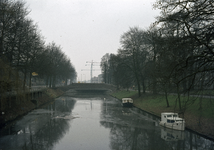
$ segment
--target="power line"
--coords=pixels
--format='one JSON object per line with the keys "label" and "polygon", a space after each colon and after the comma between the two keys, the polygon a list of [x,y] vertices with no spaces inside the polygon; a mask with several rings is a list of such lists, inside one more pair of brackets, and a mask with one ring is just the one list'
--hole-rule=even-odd
{"label": "power line", "polygon": [[[93,60],[91,61],[86,61],[86,63],[90,63],[89,64],[91,67],[90,71],[91,81],[92,84],[92,79],[93,75],[92,77],[93,71],[98,71],[101,69],[93,69],[93,66],[97,66],[97,65],[101,63],[99,62],[94,62]],[[90,70],[84,69],[80,70],[83,71],[88,71]],[[87,64],[85,65],[87,66]]]}

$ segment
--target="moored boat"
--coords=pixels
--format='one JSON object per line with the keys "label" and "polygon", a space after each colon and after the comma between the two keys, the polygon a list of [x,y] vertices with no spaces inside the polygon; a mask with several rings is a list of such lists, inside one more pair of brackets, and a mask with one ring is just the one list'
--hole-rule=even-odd
{"label": "moored boat", "polygon": [[133,105],[133,99],[129,98],[122,98],[122,106],[127,107],[132,107]]}
{"label": "moored boat", "polygon": [[166,112],[165,113],[161,113],[161,118],[160,125],[164,126],[165,127],[177,130],[185,130],[185,120],[183,118],[179,118],[178,113]]}

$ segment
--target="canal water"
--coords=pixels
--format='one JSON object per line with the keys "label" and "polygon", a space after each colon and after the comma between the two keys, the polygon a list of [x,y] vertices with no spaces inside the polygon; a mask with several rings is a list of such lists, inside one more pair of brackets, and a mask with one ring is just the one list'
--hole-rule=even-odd
{"label": "canal water", "polygon": [[58,98],[53,102],[47,105],[33,111],[0,131],[0,150],[154,150],[158,149],[165,150],[214,150],[214,142],[204,138],[196,134],[186,130],[184,131],[176,131],[164,128],[158,125],[159,120],[160,119],[136,108],[122,108],[120,101],[105,94],[92,94],[88,93],[86,94],[81,94],[73,96],[65,95]]}

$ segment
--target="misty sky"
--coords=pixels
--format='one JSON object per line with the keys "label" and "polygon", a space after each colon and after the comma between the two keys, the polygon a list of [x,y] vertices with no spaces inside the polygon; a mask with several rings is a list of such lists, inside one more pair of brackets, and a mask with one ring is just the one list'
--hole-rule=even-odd
{"label": "misty sky", "polygon": [[[152,5],[156,0],[26,0],[26,5],[30,11],[29,17],[37,23],[42,35],[45,37],[46,44],[54,41],[57,45],[61,45],[63,51],[70,59],[78,74],[78,80],[89,80],[90,78],[90,65],[86,66],[86,61],[100,62],[103,55],[107,53],[112,53],[116,54],[117,50],[120,46],[120,38],[123,33],[128,31],[130,27],[135,27],[135,26],[146,29],[155,21],[155,17],[159,15],[159,10],[152,9]],[[92,76],[96,76],[101,73],[101,69],[100,71],[94,71]],[[94,67],[94,69],[100,69],[99,65]],[[80,71],[84,69],[89,71]]]}

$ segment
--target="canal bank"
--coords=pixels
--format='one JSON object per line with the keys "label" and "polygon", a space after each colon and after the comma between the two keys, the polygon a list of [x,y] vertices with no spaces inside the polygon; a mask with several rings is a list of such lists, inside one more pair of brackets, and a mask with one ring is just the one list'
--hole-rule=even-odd
{"label": "canal bank", "polygon": [[34,102],[36,101],[25,100],[27,99],[22,99],[21,103],[15,107],[12,108],[7,110],[8,111],[1,112],[0,117],[0,128],[1,128],[8,124],[14,120],[19,119],[17,118],[21,117],[31,111],[52,101],[54,101],[54,99],[64,94],[68,89],[65,87],[61,87],[57,88],[48,88],[44,89],[42,93],[43,93],[41,97],[38,97],[36,103]]}
{"label": "canal bank", "polygon": [[[178,108],[177,109],[175,104],[174,106],[175,101],[170,101],[170,107],[166,107],[166,103],[164,100],[165,97],[162,95],[144,94],[140,97],[139,98],[137,92],[133,91],[116,91],[109,94],[112,96],[120,100],[124,97],[130,97],[135,100],[134,101],[134,106],[143,110],[158,117],[160,117],[161,113],[164,112],[180,112]],[[192,106],[194,107],[190,107],[182,114],[180,114],[181,117],[185,119],[186,125],[186,129],[190,130],[197,133],[198,134],[214,141],[214,122],[213,111],[212,113],[213,107],[211,106],[207,106],[203,109],[207,112],[202,112],[198,110],[197,110],[195,105]],[[175,97],[170,97],[170,99],[175,99]],[[206,111],[211,109],[209,112]]]}
{"label": "canal bank", "polygon": [[77,93],[72,89],[70,89],[53,101],[33,110],[22,117],[9,124],[0,131],[0,149],[4,150],[11,149],[17,150],[28,149],[47,149],[51,150],[68,149],[76,149],[87,150],[91,149],[114,150],[125,150],[159,149],[170,150],[175,149],[179,150],[190,149],[199,149],[214,150],[213,146],[214,142],[187,130],[185,132],[181,131],[171,131],[158,125],[159,119],[153,115],[145,112],[136,107],[129,108],[121,106],[121,102],[117,99],[112,97],[107,93],[93,92],[85,92]]}

